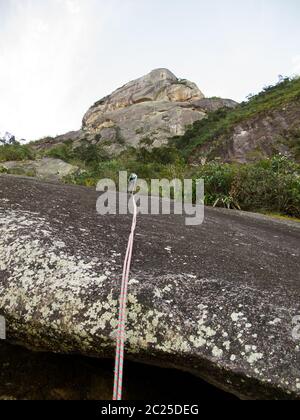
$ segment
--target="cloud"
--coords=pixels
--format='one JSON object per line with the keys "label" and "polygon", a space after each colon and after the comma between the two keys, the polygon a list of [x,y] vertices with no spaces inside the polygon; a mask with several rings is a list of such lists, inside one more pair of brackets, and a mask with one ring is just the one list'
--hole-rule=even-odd
{"label": "cloud", "polygon": [[[85,7],[88,3],[91,3],[91,0],[66,0],[54,0],[59,6],[60,8],[64,9],[69,13],[75,15],[80,13]],[[84,4],[85,2],[85,6]]]}
{"label": "cloud", "polygon": [[295,56],[292,59],[292,74],[300,75],[300,54]]}
{"label": "cloud", "polygon": [[67,8],[70,12],[71,14],[75,14],[75,15],[80,13],[81,9],[80,5],[78,0],[66,0],[66,4]]}
{"label": "cloud", "polygon": [[45,33],[49,31],[49,26],[46,22],[41,19],[36,19],[36,20],[33,25],[35,27],[37,34],[41,34]]}
{"label": "cloud", "polygon": [[[112,9],[106,7],[103,1],[95,0],[55,0],[39,2],[41,0],[11,0],[9,9],[3,9],[0,2],[0,61],[0,122],[1,130],[14,132],[18,137],[33,139],[48,135],[55,135],[80,127],[82,115],[91,103],[91,99],[84,99],[89,86],[86,82],[88,75],[96,65],[91,65],[94,52],[103,42],[102,30]],[[93,13],[101,6],[101,12],[94,17]]]}
{"label": "cloud", "polygon": [[263,85],[272,83],[278,74],[300,73],[300,63],[298,43],[300,35],[300,11],[297,0],[289,0],[282,5],[278,0],[255,0],[246,3],[235,0],[227,2],[216,0],[209,2],[190,0],[188,8],[179,0],[167,1],[111,0],[0,0],[0,129],[31,140],[42,136],[60,134],[80,127],[83,114],[93,103],[125,83],[146,73],[156,67],[167,67],[180,77],[185,77],[197,83],[208,96],[222,96],[242,100],[250,92],[258,92]]}

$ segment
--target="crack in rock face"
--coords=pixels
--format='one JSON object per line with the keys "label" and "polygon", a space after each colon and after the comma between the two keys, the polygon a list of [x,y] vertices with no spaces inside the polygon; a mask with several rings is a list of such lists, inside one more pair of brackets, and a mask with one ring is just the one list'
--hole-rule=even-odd
{"label": "crack in rock face", "polygon": [[[284,300],[280,289],[272,293],[258,289],[249,283],[217,278],[192,265],[181,265],[181,270],[175,270],[177,255],[176,245],[162,244],[163,266],[158,260],[155,269],[133,267],[129,286],[126,354],[132,360],[189,371],[226,390],[244,398],[300,398],[299,344],[292,339],[291,315],[294,309],[293,299]],[[87,190],[16,179],[14,182],[24,182],[34,198],[39,197],[39,205],[35,208],[33,199],[25,204],[17,193],[17,199],[6,191],[7,196],[0,201],[0,314],[7,319],[7,337],[10,342],[20,344],[31,349],[64,353],[74,353],[101,358],[114,357],[118,310],[118,300],[123,256],[127,233],[117,233],[114,248],[111,240],[118,219],[107,218],[100,231],[91,231],[91,223],[99,223],[98,217],[87,210],[84,218],[79,216],[75,234],[71,235],[60,214],[54,219],[52,212],[56,203],[70,199],[74,206],[65,209],[66,216],[74,218],[78,207],[72,194],[85,194],[84,204],[94,193]],[[136,261],[147,258],[139,246],[141,238],[137,236]],[[167,272],[161,269],[169,265],[174,267]],[[89,245],[96,238],[97,249]],[[12,182],[10,178],[0,178],[5,182]],[[38,196],[41,190],[45,192],[45,197]],[[57,189],[55,197],[49,193]]]}

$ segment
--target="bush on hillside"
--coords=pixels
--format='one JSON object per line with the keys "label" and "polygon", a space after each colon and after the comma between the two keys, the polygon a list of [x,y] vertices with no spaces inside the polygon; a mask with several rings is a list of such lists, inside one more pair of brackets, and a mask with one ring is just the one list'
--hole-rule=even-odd
{"label": "bush on hillside", "polygon": [[209,113],[208,117],[200,121],[195,122],[186,132],[183,136],[177,137],[171,140],[181,152],[186,159],[188,160],[197,148],[207,143],[213,142],[215,140],[230,135],[236,125],[248,119],[253,117],[283,106],[294,101],[300,101],[300,78],[281,78],[277,85],[265,87],[262,92],[256,95],[250,96],[249,99],[233,109],[222,109]]}
{"label": "bush on hillside", "polygon": [[174,147],[164,146],[159,148],[155,148],[151,150],[144,148],[137,149],[136,154],[136,160],[141,162],[145,164],[149,163],[153,163],[153,162],[161,164],[171,164],[180,163],[184,161],[179,151]]}
{"label": "bush on hillside", "polygon": [[300,217],[300,166],[287,158],[282,156],[275,156],[274,158],[261,161],[257,163],[240,165],[213,163],[207,164],[200,168],[194,173],[193,177],[198,179],[203,178],[205,182],[205,204],[209,205],[240,209],[247,211],[256,211],[272,213],[279,213],[291,216]]}
{"label": "bush on hillside", "polygon": [[230,208],[239,208],[238,203],[235,203],[233,198],[231,195],[231,189],[234,178],[237,170],[235,166],[227,164],[213,162],[200,167],[193,175],[193,179],[204,179],[205,183],[205,204],[215,206],[222,206]]}
{"label": "bush on hillside", "polygon": [[71,146],[67,144],[63,144],[54,147],[47,151],[46,150],[45,156],[50,158],[59,159],[64,160],[62,161],[69,162],[73,159],[73,155]]}
{"label": "bush on hillside", "polygon": [[74,162],[81,163],[87,166],[94,166],[98,164],[98,162],[104,161],[108,159],[108,155],[101,147],[87,142],[83,144],[76,148],[73,148],[72,143],[67,142],[52,148],[46,152],[46,156],[49,157],[60,159],[66,162],[70,163]]}
{"label": "bush on hillside", "polygon": [[22,145],[18,143],[13,143],[15,144],[6,144],[2,146],[0,146],[0,162],[11,161],[35,160],[35,154],[33,150],[27,145]]}
{"label": "bush on hillside", "polygon": [[255,164],[242,166],[235,176],[230,193],[239,204],[243,210],[254,211],[276,212],[296,217],[300,217],[300,166],[283,157],[279,156]]}

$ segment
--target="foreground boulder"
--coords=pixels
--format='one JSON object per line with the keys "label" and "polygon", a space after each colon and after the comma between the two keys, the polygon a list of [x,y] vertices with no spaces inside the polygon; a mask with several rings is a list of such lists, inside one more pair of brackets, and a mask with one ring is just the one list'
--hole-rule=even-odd
{"label": "foreground boulder", "polygon": [[35,177],[43,180],[52,181],[57,181],[61,180],[65,177],[74,173],[78,171],[78,167],[67,163],[59,159],[51,158],[45,158],[41,159],[38,159],[34,161],[12,161],[4,162],[0,163],[0,172],[4,170],[12,174],[18,175]]}
{"label": "foreground boulder", "polygon": [[[215,385],[243,398],[300,398],[300,343],[293,334],[293,318],[300,314],[299,261],[300,224],[275,221],[259,216],[212,209],[207,209],[205,223],[198,227],[185,227],[183,218],[179,216],[139,216],[129,293],[127,358],[137,361],[189,371]],[[114,357],[119,288],[124,254],[131,222],[131,216],[97,216],[95,209],[97,194],[86,188],[42,183],[32,180],[1,176],[0,181],[0,313],[7,319],[7,337],[9,342],[23,345],[31,349],[63,353],[74,353],[101,358]]]}

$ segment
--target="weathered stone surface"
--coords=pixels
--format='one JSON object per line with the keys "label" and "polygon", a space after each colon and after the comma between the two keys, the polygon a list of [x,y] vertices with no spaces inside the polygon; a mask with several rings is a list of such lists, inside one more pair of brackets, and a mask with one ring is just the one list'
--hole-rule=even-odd
{"label": "weathered stone surface", "polygon": [[193,105],[200,109],[201,109],[207,113],[216,111],[222,108],[227,108],[232,109],[236,108],[237,104],[236,102],[230,99],[214,98],[205,98],[195,101],[193,101]]}
{"label": "weathered stone surface", "polygon": [[62,145],[65,143],[71,141],[69,142],[81,141],[85,139],[85,134],[82,130],[78,130],[76,131],[72,131],[56,137],[46,137],[39,140],[31,143],[31,147],[38,151],[46,151],[51,149]]}
{"label": "weathered stone surface", "polygon": [[[135,104],[129,107],[120,109],[116,111],[109,111],[104,114],[95,114],[93,125],[88,128],[101,135],[101,141],[110,144],[118,144],[121,148],[125,146],[131,146],[136,147],[145,143],[150,144],[154,147],[158,147],[166,143],[169,137],[184,134],[186,126],[206,116],[205,112],[196,110],[192,107],[172,102],[147,102],[139,104]],[[109,120],[112,126],[107,126]]]}
{"label": "weathered stone surface", "polygon": [[206,116],[205,112],[195,107],[192,103],[205,97],[195,84],[188,81],[179,79],[167,69],[157,69],[145,76],[131,82],[120,88],[107,97],[102,99],[89,109],[83,119],[83,130],[88,134],[100,134],[102,139],[111,151],[116,152],[122,149],[124,145],[136,147],[146,139],[154,148],[165,144],[170,137],[184,133],[186,126]]}
{"label": "weathered stone surface", "polygon": [[128,83],[108,96],[95,103],[84,116],[81,130],[66,133],[55,138],[46,138],[34,143],[33,147],[39,150],[46,150],[68,141],[72,142],[74,148],[80,146],[84,140],[94,144],[101,144],[104,149],[112,155],[116,155],[128,147],[137,147],[142,146],[150,148],[157,147],[167,144],[169,139],[175,136],[184,134],[188,126],[206,117],[208,113],[224,107],[232,108],[238,105],[233,100],[217,98],[205,99],[203,94],[199,89],[196,84],[184,79],[178,79],[173,73],[166,69],[157,69],[144,76]]}
{"label": "weathered stone surface", "polygon": [[[198,227],[185,227],[183,218],[179,216],[139,216],[129,293],[127,357],[133,360],[189,371],[243,398],[300,398],[300,361],[299,342],[292,335],[292,318],[300,313],[299,262],[300,225],[270,220],[262,216],[211,209],[207,209],[205,223]],[[85,188],[42,183],[32,180],[1,176],[0,181],[0,313],[6,317],[8,325],[8,340],[31,348],[66,353],[75,353],[102,358],[113,356],[121,271],[131,220],[130,216],[97,216],[95,209],[97,194]]]}
{"label": "weathered stone surface", "polygon": [[200,159],[204,156],[210,156],[210,158],[218,157],[224,162],[234,162],[245,163],[268,158],[280,153],[289,157],[297,159],[297,140],[300,130],[300,101],[297,100],[279,109],[273,110],[259,114],[240,123],[235,126],[230,135],[226,133],[215,139],[199,147],[195,152],[191,160]]}
{"label": "weathered stone surface", "polygon": [[116,110],[121,108],[125,108],[131,105],[149,101],[154,102],[158,101],[169,102],[183,102],[192,100],[196,100],[204,98],[203,94],[194,83],[184,80],[180,80],[172,73],[166,69],[157,69],[144,76],[128,83],[124,86],[118,89],[110,95],[97,102],[87,113],[84,118],[84,125],[87,126],[93,122],[93,115],[96,113],[103,113]]}
{"label": "weathered stone surface", "polygon": [[69,175],[75,172],[78,168],[63,161],[59,159],[49,158],[44,158],[33,161],[14,161],[4,162],[0,164],[0,168],[1,167],[5,169],[11,173],[19,175],[32,176],[45,180],[51,180],[53,181],[60,180],[64,177]]}

